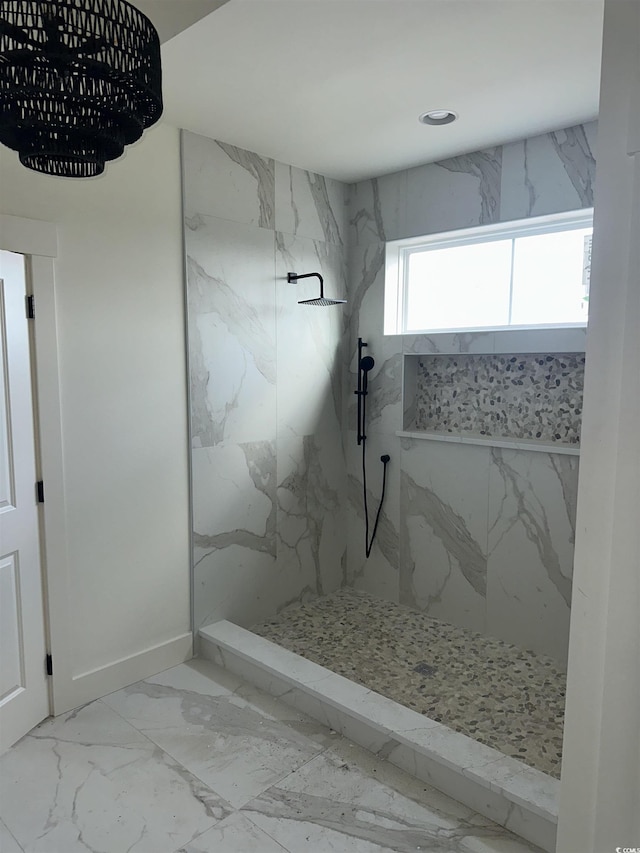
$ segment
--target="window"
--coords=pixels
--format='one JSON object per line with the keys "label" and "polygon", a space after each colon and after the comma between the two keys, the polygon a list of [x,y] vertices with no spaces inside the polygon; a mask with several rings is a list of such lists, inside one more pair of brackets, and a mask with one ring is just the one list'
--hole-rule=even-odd
{"label": "window", "polygon": [[438,332],[584,326],[587,322],[593,209],[541,217],[386,243],[385,334],[408,334]]}

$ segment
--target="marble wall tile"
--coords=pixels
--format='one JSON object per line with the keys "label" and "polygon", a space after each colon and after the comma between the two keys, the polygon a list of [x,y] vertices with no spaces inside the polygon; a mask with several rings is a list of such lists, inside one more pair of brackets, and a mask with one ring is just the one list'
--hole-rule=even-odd
{"label": "marble wall tile", "polygon": [[349,350],[351,355],[356,345],[358,335],[368,340],[370,337],[376,344],[384,339],[383,306],[384,300],[385,246],[384,242],[371,242],[365,245],[352,245],[349,250],[348,259],[349,281]]}
{"label": "marble wall tile", "polygon": [[492,332],[469,332],[467,333],[447,333],[427,335],[403,335],[403,351],[407,354],[436,354],[459,353],[494,353],[496,333]]}
{"label": "marble wall tile", "polygon": [[538,329],[489,332],[448,333],[425,335],[402,335],[403,351],[407,354],[439,354],[470,353],[489,354],[493,353],[564,352],[584,352],[586,348],[586,326],[561,329]]}
{"label": "marble wall tile", "polygon": [[350,185],[349,208],[350,245],[365,245],[382,241],[399,239],[405,235],[407,180],[407,171],[402,171]]}
{"label": "marble wall tile", "polygon": [[186,221],[187,282],[189,313],[189,339],[193,446],[210,447],[225,440],[240,442],[275,438],[276,414],[276,324],[274,270],[274,234],[264,229],[200,215]]}
{"label": "marble wall tile", "polygon": [[571,456],[493,448],[491,452],[489,497],[487,628],[490,634],[528,649],[552,656],[562,665],[566,666],[569,628],[578,471],[578,459]]}
{"label": "marble wall tile", "polygon": [[226,618],[241,624],[249,624],[274,613],[278,602],[278,581],[276,529],[277,514],[276,497],[276,442],[255,442],[237,445],[228,443],[211,448],[194,448],[192,452],[192,471],[194,518],[194,581],[195,621],[197,625]]}
{"label": "marble wall tile", "polygon": [[286,280],[287,272],[318,272],[323,276],[326,296],[346,299],[346,263],[340,246],[276,232],[277,329],[277,360],[278,380],[276,393],[278,414],[278,435],[280,439],[286,433],[294,437],[312,434],[316,432],[339,431],[342,417],[342,349],[347,320],[347,304],[322,307],[299,305],[298,301],[318,296],[320,288],[319,280],[313,277],[291,285]]}
{"label": "marble wall tile", "polygon": [[352,247],[349,256],[349,267],[352,287],[350,293],[350,315],[345,390],[343,409],[348,429],[354,429],[357,422],[357,399],[353,393],[357,386],[358,354],[357,341],[360,336],[368,344],[364,354],[374,358],[376,364],[369,374],[369,393],[366,400],[367,412],[367,428],[369,432],[389,433],[402,428],[402,336],[384,336],[380,306],[384,298],[384,249],[383,244],[373,244]]}
{"label": "marble wall tile", "polygon": [[399,438],[393,434],[371,434],[367,441],[367,495],[371,535],[381,495],[383,467],[379,456],[389,454],[392,460],[388,463],[385,496],[377,532],[369,558],[366,557],[363,495],[362,446],[357,444],[357,433],[351,430],[346,432],[347,492],[346,512],[348,537],[348,562],[347,585],[394,602],[399,601],[399,555],[400,467],[401,458]]}
{"label": "marble wall tile", "polygon": [[402,439],[400,502],[400,603],[415,607],[434,617],[444,619],[460,626],[484,632],[487,585],[487,533],[489,448],[465,445],[453,446]]}
{"label": "marble wall tile", "polygon": [[234,146],[186,131],[182,131],[183,184],[184,214],[189,220],[198,214],[213,216],[270,229],[275,228],[275,161]]}
{"label": "marble wall tile", "polygon": [[320,433],[305,439],[307,446],[307,484],[306,507],[310,536],[316,556],[316,575],[322,582],[322,588],[318,588],[318,594],[333,591],[339,587],[343,578],[346,559],[346,528],[344,514],[346,491],[346,480],[341,438],[338,432]]}
{"label": "marble wall tile", "polygon": [[594,150],[597,125],[593,122],[504,145],[501,185],[500,219],[506,221],[593,206],[593,192],[595,177],[595,163]]}
{"label": "marble wall tile", "polygon": [[419,236],[494,222],[499,218],[502,149],[497,147],[410,169],[407,174],[406,220],[403,237]]}
{"label": "marble wall tile", "polygon": [[502,331],[495,333],[494,353],[539,353],[564,352],[581,353],[585,352],[587,331],[586,326],[560,329],[541,329]]}
{"label": "marble wall tile", "polygon": [[194,617],[198,626],[206,625],[226,618],[236,624],[248,627],[262,619],[275,614],[287,592],[280,588],[281,576],[275,557],[261,550],[251,549],[233,543],[224,549],[213,550],[195,547],[194,590],[195,596]]}
{"label": "marble wall tile", "polygon": [[[296,439],[290,436],[279,442],[277,457],[277,552],[278,566],[286,577],[286,597],[283,602],[283,607],[295,602],[305,602],[316,596],[323,587],[323,577],[319,561],[318,532],[309,523],[307,512],[307,497],[309,489],[309,468],[314,436],[301,436]],[[331,494],[332,504],[336,496]]]}
{"label": "marble wall tile", "polygon": [[[208,539],[207,547],[224,547],[232,542],[247,547],[255,547],[275,555],[275,515],[276,459],[275,442],[259,442],[239,444],[226,443],[210,448],[193,448],[194,527],[198,535]],[[239,516],[239,507],[242,511],[243,528],[233,527]],[[225,501],[220,501],[220,487],[224,485]]]}
{"label": "marble wall tile", "polygon": [[333,179],[278,162],[275,163],[275,227],[277,231],[343,246],[347,244],[347,209],[346,205],[347,185]]}
{"label": "marble wall tile", "polygon": [[195,566],[195,625],[225,617],[246,626],[272,615],[289,601],[333,590],[346,573],[346,537],[343,508],[347,488],[341,437],[344,346],[348,307],[301,307],[297,301],[319,294],[319,281],[310,279],[295,285],[286,283],[286,272],[319,272],[325,278],[326,296],[346,297],[347,185],[187,132],[183,136],[185,231],[188,274]]}
{"label": "marble wall tile", "polygon": [[287,599],[282,605],[335,591],[343,581],[347,542],[344,510],[346,485],[340,431],[329,432],[295,438],[287,437],[278,442],[277,531],[277,553],[278,569],[283,580],[282,589],[287,589]]}

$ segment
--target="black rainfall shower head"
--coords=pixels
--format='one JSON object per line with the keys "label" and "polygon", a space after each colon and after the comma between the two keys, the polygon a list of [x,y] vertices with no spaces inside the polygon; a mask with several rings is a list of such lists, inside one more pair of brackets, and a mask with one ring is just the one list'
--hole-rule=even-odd
{"label": "black rainfall shower head", "polygon": [[321,296],[321,297],[313,299],[299,301],[298,304],[304,305],[325,306],[340,304],[346,304],[347,300],[340,300],[332,299]]}
{"label": "black rainfall shower head", "polygon": [[339,299],[333,299],[324,297],[323,286],[323,278],[319,273],[299,274],[289,272],[287,275],[287,281],[290,283],[294,283],[300,279],[311,277],[317,277],[320,282],[320,296],[316,298],[300,301],[297,303],[303,305],[324,306],[342,304],[346,304],[347,300]]}
{"label": "black rainfall shower head", "polygon": [[370,356],[363,356],[360,361],[360,369],[365,372],[369,371],[373,368],[375,364],[375,360]]}

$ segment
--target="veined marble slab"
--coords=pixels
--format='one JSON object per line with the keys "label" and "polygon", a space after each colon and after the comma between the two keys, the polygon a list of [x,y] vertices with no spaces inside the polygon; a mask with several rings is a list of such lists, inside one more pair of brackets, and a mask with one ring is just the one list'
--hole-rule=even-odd
{"label": "veined marble slab", "polygon": [[500,188],[502,149],[497,147],[413,168],[407,171],[406,219],[404,236],[418,236],[494,222],[498,219],[500,204]]}
{"label": "veined marble slab", "polygon": [[487,534],[489,449],[460,445],[455,448],[435,442],[422,444],[404,439],[402,443],[401,466],[400,515],[401,558],[400,563],[400,603],[414,607],[430,615],[484,633],[486,625]]}
{"label": "veined marble slab", "polygon": [[407,170],[350,185],[349,205],[350,243],[364,245],[369,243],[397,239],[405,235],[407,180]]}
{"label": "veined marble slab", "polygon": [[198,213],[270,229],[275,228],[275,164],[274,160],[234,146],[183,130],[182,135],[182,149],[185,215],[188,219]]}
{"label": "veined marble slab", "polygon": [[564,455],[529,453],[506,449],[492,448],[490,456],[489,495],[487,629],[490,634],[557,659],[561,666],[567,666],[578,480],[578,458]]}
{"label": "veined marble slab", "polygon": [[347,185],[336,180],[282,163],[275,162],[275,227],[278,231],[340,245],[345,245],[347,238],[347,216],[346,201]]}
{"label": "veined marble slab", "polygon": [[187,280],[192,421],[192,441],[194,447],[212,446],[223,441],[253,441],[275,438],[276,427],[276,290],[273,278],[274,234],[265,229],[198,214],[185,221],[185,244],[187,255]]}
{"label": "veined marble slab", "polygon": [[350,430],[346,433],[347,497],[347,533],[348,549],[347,582],[350,587],[369,592],[390,601],[399,602],[399,570],[400,548],[399,525],[400,483],[400,441],[393,435],[370,433],[367,439],[366,457],[367,461],[367,493],[370,523],[369,536],[371,536],[381,496],[383,466],[380,460],[381,455],[388,454],[391,458],[387,468],[385,497],[373,546],[368,559],[365,550],[365,528],[363,494],[362,447],[357,445],[357,432]]}
{"label": "veined marble slab", "polygon": [[575,210],[592,206],[596,166],[594,152],[597,130],[595,121],[504,145],[503,150],[502,165],[500,218],[505,221],[569,210]]}
{"label": "veined marble slab", "polygon": [[276,518],[276,442],[261,441],[235,445],[228,443],[206,448],[195,448],[192,452],[194,511],[193,523],[195,608],[194,617],[197,626],[218,618],[246,619],[249,625],[255,619],[275,612],[278,604],[279,570],[277,563]]}
{"label": "veined marble slab", "polygon": [[203,656],[232,671],[372,751],[488,817],[550,853],[555,849],[555,831],[557,820],[558,781],[386,698],[226,621],[222,621],[199,630]]}
{"label": "veined marble slab", "polygon": [[307,238],[275,232],[276,303],[277,307],[277,344],[276,348],[277,380],[276,393],[278,438],[289,436],[293,438],[330,430],[340,430],[342,415],[342,343],[346,327],[346,305],[341,304],[323,307],[300,305],[299,301],[318,297],[321,285],[317,278],[303,279],[294,284],[286,282],[289,271],[301,274],[316,272],[323,276],[325,296],[338,299],[346,298],[346,269],[341,248],[335,245]]}
{"label": "veined marble slab", "polygon": [[341,454],[335,451],[340,447],[340,432],[333,431],[300,437],[288,436],[277,444],[277,564],[281,588],[287,591],[288,600],[305,600],[312,596],[325,594],[338,588],[343,580],[342,567],[346,550],[346,530],[343,506],[345,497],[344,464]]}
{"label": "veined marble slab", "polygon": [[495,354],[521,353],[576,352],[584,352],[586,348],[586,327],[551,328],[445,333],[428,333],[402,336],[403,351],[406,356],[417,355],[452,354],[462,353]]}

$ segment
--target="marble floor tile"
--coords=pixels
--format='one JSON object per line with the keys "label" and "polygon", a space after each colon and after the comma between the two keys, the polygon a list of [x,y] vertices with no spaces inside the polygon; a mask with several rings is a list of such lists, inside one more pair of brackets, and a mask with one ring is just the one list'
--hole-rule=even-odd
{"label": "marble floor tile", "polygon": [[0,850],[3,853],[22,853],[22,849],[13,836],[2,821],[0,821]]}
{"label": "marble floor tile", "polygon": [[[308,850],[370,852],[383,850],[396,851],[441,851],[464,850],[466,840],[511,838],[510,834],[475,813],[346,740],[340,738],[325,752],[249,803],[243,810],[255,823],[288,850],[296,853]],[[524,842],[519,842],[519,851],[530,849]]]}
{"label": "marble floor tile", "polygon": [[178,853],[248,853],[253,850],[257,853],[283,853],[284,848],[241,813],[236,812],[182,848]]}
{"label": "marble floor tile", "polygon": [[220,797],[102,702],[97,701],[73,712],[43,723],[0,758],[0,806],[2,819],[24,850],[51,853],[73,853],[77,851],[102,851],[148,853],[177,849],[228,815],[232,809]]}
{"label": "marble floor tile", "polygon": [[[237,809],[319,753],[324,747],[322,725],[315,725],[316,740],[287,721],[273,715],[261,698],[258,702],[227,689],[216,694],[214,688],[202,688],[194,677],[189,688],[177,687],[172,683],[176,669],[166,675],[138,683],[105,697],[103,701]],[[216,666],[210,665],[210,674],[214,681],[218,680]],[[289,719],[294,722],[300,718],[294,710],[288,710]],[[189,683],[189,675],[178,672],[184,683]]]}
{"label": "marble floor tile", "polygon": [[[531,853],[533,848],[476,813],[288,707],[234,675],[204,660],[179,666],[67,714],[44,722],[0,758],[0,850],[4,853],[205,853],[285,853],[424,850],[454,853]],[[224,799],[201,776],[208,775],[231,795]],[[243,802],[241,810],[228,801]]]}

